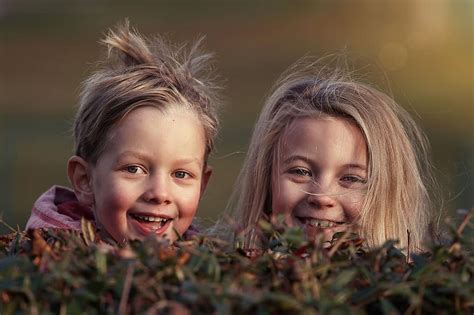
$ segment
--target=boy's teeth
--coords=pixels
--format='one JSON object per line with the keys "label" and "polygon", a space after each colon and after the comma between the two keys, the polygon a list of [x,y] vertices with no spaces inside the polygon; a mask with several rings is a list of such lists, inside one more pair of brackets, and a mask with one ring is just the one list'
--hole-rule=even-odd
{"label": "boy's teeth", "polygon": [[157,217],[153,216],[149,216],[139,215],[133,214],[134,217],[143,221],[152,222],[158,222],[162,223],[168,221],[168,219],[164,218]]}

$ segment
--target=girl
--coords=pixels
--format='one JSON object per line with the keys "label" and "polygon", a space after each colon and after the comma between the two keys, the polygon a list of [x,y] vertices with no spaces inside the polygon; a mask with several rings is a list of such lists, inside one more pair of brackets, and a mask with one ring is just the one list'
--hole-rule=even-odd
{"label": "girl", "polygon": [[112,31],[102,42],[108,46],[109,52],[107,63],[85,82],[74,124],[75,154],[68,160],[68,176],[74,190],[55,186],[38,199],[34,206],[26,229],[51,227],[80,230],[80,220],[83,216],[93,218],[103,238],[120,243],[129,239],[141,239],[151,234],[174,240],[185,233],[190,226],[211,173],[207,160],[213,148],[218,126],[214,86],[206,76],[201,75],[211,55],[197,53],[198,42],[189,52],[169,46],[159,39],[149,43],[131,30],[127,23],[116,31]]}
{"label": "girl", "polygon": [[254,131],[246,158],[233,195],[235,220],[244,226],[243,248],[259,247],[259,242],[256,224],[263,217],[283,216],[286,224],[292,226],[301,226],[310,238],[319,233],[324,233],[325,239],[330,240],[335,232],[342,231],[354,224],[369,246],[381,245],[387,239],[398,239],[402,248],[419,251],[429,223],[431,204],[427,188],[433,183],[428,156],[426,139],[408,113],[385,94],[368,85],[351,80],[348,75],[339,70],[318,69],[316,62],[308,65],[302,63],[290,69],[277,83],[265,104]]}

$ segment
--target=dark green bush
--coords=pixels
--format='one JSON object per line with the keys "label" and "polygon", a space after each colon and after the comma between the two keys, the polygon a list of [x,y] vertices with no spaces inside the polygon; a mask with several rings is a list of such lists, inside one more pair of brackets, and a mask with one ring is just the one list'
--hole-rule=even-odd
{"label": "dark green bush", "polygon": [[434,245],[424,254],[412,255],[410,260],[390,241],[381,247],[369,250],[362,248],[362,242],[353,236],[344,235],[334,240],[329,248],[323,248],[321,244],[307,242],[300,231],[293,229],[278,232],[270,226],[262,226],[268,238],[267,250],[248,252],[233,248],[216,239],[197,237],[190,241],[180,241],[172,246],[154,239],[148,239],[142,242],[132,242],[121,248],[114,248],[98,240],[90,225],[84,222],[83,233],[60,230],[37,230],[27,233],[13,233],[0,238],[0,314],[74,314],[78,313],[95,314],[161,313],[178,314],[354,314],[376,313],[393,314],[406,313],[425,314],[472,313],[474,309],[474,258],[471,238],[463,234],[464,227],[472,224],[472,210],[460,227],[452,229],[453,236],[447,245]]}

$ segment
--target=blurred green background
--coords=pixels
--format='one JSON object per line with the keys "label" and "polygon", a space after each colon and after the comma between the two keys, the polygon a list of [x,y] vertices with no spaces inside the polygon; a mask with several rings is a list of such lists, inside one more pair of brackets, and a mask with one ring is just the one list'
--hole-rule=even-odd
{"label": "blurred green background", "polygon": [[225,102],[221,115],[223,128],[218,141],[218,150],[211,159],[215,172],[197,215],[211,222],[223,211],[244,156],[253,125],[268,91],[283,70],[304,55],[320,56],[340,51],[346,52],[366,79],[394,96],[399,103],[413,113],[431,140],[434,161],[445,201],[443,208],[452,215],[455,209],[473,207],[474,132],[473,95],[473,1],[218,1],[38,1],[0,1],[0,210],[5,221],[14,226],[24,227],[34,200],[53,184],[67,185],[66,162],[72,152],[71,124],[80,84],[94,68],[94,64],[105,51],[97,42],[108,29],[127,18],[144,35],[164,34],[176,42],[189,41],[206,34],[205,48],[216,53],[216,67],[225,82],[224,98]]}

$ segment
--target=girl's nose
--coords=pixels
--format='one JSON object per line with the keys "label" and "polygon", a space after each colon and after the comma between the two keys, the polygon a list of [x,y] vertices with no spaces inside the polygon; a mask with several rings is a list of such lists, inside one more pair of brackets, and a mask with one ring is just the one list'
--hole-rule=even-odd
{"label": "girl's nose", "polygon": [[331,185],[322,183],[316,182],[312,184],[312,189],[308,193],[307,199],[310,205],[318,209],[332,208],[336,206],[337,202],[336,197],[337,199],[337,193],[331,189]]}
{"label": "girl's nose", "polygon": [[162,204],[167,204],[171,203],[170,194],[170,182],[166,176],[160,175],[162,176],[150,176],[145,193],[143,194],[144,200],[151,203]]}

